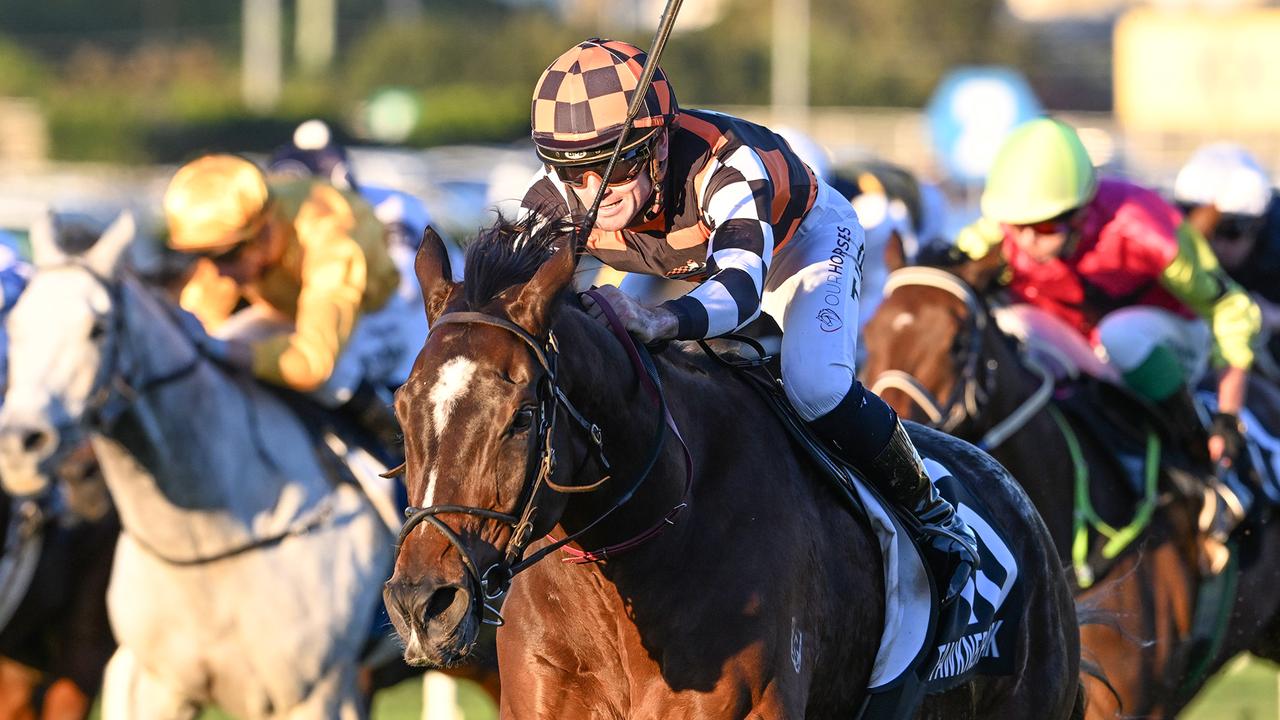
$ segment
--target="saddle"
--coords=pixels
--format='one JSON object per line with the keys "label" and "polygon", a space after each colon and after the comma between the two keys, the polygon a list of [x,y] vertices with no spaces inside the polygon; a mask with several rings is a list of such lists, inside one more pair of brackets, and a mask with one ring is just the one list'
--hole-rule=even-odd
{"label": "saddle", "polygon": [[[923,537],[913,517],[883,499],[855,470],[817,438],[791,406],[782,389],[778,365],[753,338],[728,335],[721,339],[698,342],[706,353],[760,393],[782,423],[801,452],[811,460],[851,513],[867,522],[880,545],[885,576],[886,623],[868,687],[868,697],[858,717],[870,720],[896,720],[913,716],[925,695],[945,692],[969,680],[974,674],[1003,675],[1012,674],[1012,638],[1022,603],[1018,568],[1007,539],[985,505],[942,464],[926,457],[925,466],[938,489],[966,518],[977,534],[981,567],[960,599],[941,607],[921,547]],[[742,346],[753,348],[754,358],[741,355]]]}

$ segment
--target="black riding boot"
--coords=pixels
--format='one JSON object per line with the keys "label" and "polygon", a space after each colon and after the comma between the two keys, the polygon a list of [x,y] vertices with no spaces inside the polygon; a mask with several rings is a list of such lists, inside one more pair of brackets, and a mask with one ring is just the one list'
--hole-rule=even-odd
{"label": "black riding boot", "polygon": [[885,495],[908,510],[921,523],[921,530],[927,538],[926,545],[933,574],[945,605],[961,592],[979,563],[976,539],[972,531],[959,516],[952,505],[938,493],[927,473],[921,459],[901,423],[895,420],[895,428],[887,445],[871,462],[865,471]]}
{"label": "black riding boot", "polygon": [[976,540],[972,531],[957,514],[953,506],[937,492],[912,442],[893,411],[879,397],[855,383],[849,394],[834,410],[809,424],[819,435],[836,447],[844,458],[861,471],[887,500],[900,506],[918,521],[924,540],[922,546],[944,605],[960,593],[980,562]]}
{"label": "black riding boot", "polygon": [[395,460],[394,464],[398,464],[403,453],[401,430],[391,405],[391,399],[387,394],[368,383],[362,383],[348,401],[340,407],[342,415],[351,420],[358,430],[373,447],[377,455],[388,455],[382,460]]}

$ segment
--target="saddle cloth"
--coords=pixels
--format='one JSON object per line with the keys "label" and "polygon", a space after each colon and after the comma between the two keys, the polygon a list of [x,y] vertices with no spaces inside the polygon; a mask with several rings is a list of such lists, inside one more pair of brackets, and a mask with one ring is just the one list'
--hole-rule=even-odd
{"label": "saddle cloth", "polygon": [[[1016,631],[1022,612],[1018,565],[1000,523],[974,493],[942,463],[925,456],[925,468],[940,493],[950,501],[977,537],[981,565],[957,600],[946,608],[940,609],[936,589],[910,530],[873,488],[818,440],[786,400],[776,376],[769,373],[768,360],[733,361],[721,356],[705,342],[702,347],[709,357],[738,371],[738,376],[761,393],[796,443],[798,450],[812,459],[823,474],[847,499],[853,512],[865,515],[881,549],[885,591],[885,623],[868,685],[869,695],[859,718],[903,718],[913,716],[923,695],[943,692],[965,682],[975,674],[1002,675],[1012,674]],[[793,633],[791,653],[798,671],[803,638]]]}
{"label": "saddle cloth", "polygon": [[940,462],[925,457],[925,465],[941,494],[951,502],[978,537],[981,567],[955,602],[939,615],[937,595],[909,531],[879,497],[859,477],[854,485],[881,546],[885,576],[886,600],[885,626],[869,684],[870,700],[862,718],[901,717],[913,714],[921,695],[944,692],[968,680],[974,674],[998,675],[1012,673],[1016,631],[1021,615],[1019,569],[1006,536],[982,502]]}

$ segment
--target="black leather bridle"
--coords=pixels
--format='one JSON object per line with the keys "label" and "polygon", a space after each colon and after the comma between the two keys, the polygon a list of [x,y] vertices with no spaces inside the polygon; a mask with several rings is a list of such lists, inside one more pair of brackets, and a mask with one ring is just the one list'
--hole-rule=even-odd
{"label": "black leather bridle", "polygon": [[[448,504],[405,508],[406,521],[397,539],[395,554],[397,558],[407,537],[424,522],[436,528],[459,553],[473,588],[473,601],[486,624],[503,624],[501,613],[490,603],[504,596],[514,576],[582,536],[631,499],[651,473],[662,453],[670,416],[650,354],[634,342],[633,363],[638,357],[643,381],[653,391],[659,407],[658,420],[648,457],[630,487],[618,497],[612,506],[578,530],[524,558],[524,552],[532,539],[538,508],[538,496],[543,487],[565,494],[593,492],[610,480],[610,474],[588,485],[561,485],[553,479],[557,464],[554,439],[559,407],[563,409],[589,439],[591,451],[606,474],[611,468],[604,454],[604,439],[600,427],[583,416],[558,386],[558,346],[554,332],[548,332],[546,344],[512,321],[486,313],[461,311],[444,314],[433,323],[431,333],[449,325],[486,325],[510,332],[523,342],[544,372],[536,381],[538,398],[536,432],[530,434],[529,463],[516,514],[486,508]],[[443,514],[462,514],[497,521],[512,529],[501,559],[481,572],[457,533],[438,517]],[[686,448],[686,492],[677,505],[652,528],[631,541],[597,551],[580,554],[590,561],[607,557],[610,549],[626,549],[657,534],[664,525],[670,525],[685,506],[693,472]]]}

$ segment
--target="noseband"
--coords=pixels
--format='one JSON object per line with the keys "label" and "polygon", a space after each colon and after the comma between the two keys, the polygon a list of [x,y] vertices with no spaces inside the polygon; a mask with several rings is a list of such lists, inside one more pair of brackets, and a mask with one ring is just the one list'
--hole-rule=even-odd
{"label": "noseband", "polygon": [[[582,563],[595,562],[633,548],[662,532],[686,506],[693,476],[691,456],[668,411],[658,374],[649,353],[630,338],[602,297],[592,294],[608,315],[615,334],[623,341],[643,384],[655,399],[660,411],[650,452],[635,480],[610,508],[577,531],[538,550],[527,558],[522,556],[533,535],[539,492],[544,486],[556,492],[568,494],[594,492],[612,478],[608,474],[590,485],[560,485],[553,478],[557,465],[554,439],[558,410],[561,406],[588,438],[594,457],[606,473],[611,469],[605,455],[602,429],[582,416],[558,385],[558,343],[552,331],[545,345],[520,326],[504,318],[478,312],[455,312],[442,315],[432,326],[431,333],[446,325],[486,325],[508,331],[522,341],[544,372],[537,382],[537,433],[531,434],[526,476],[520,495],[519,514],[510,514],[491,509],[450,504],[405,508],[406,519],[395,545],[396,559],[409,535],[424,522],[436,528],[458,552],[475,591],[473,595],[484,623],[502,625],[502,614],[490,603],[504,596],[513,577],[556,550],[564,549],[569,555],[568,562]],[[662,453],[667,429],[671,428],[684,450],[686,473],[685,489],[680,501],[653,526],[629,540],[592,551],[582,551],[566,547],[626,503],[650,475]],[[501,560],[481,572],[459,535],[437,516],[443,514],[463,514],[500,522],[512,529]]]}
{"label": "noseband", "polygon": [[[993,357],[981,363],[983,342],[988,326],[989,314],[987,308],[965,282],[951,273],[935,268],[913,265],[894,271],[886,280],[883,293],[886,298],[897,288],[912,285],[930,287],[941,290],[963,301],[970,314],[968,322],[969,342],[960,375],[945,405],[939,404],[930,391],[915,377],[905,371],[894,369],[883,372],[873,382],[871,390],[879,395],[885,389],[896,389],[904,393],[926,412],[933,426],[951,434],[963,422],[977,420],[996,390],[998,363]],[[992,450],[1021,428],[1046,405],[1053,390],[1054,378],[1050,372],[1024,354],[1021,358],[1023,365],[1040,378],[1040,386],[1024,403],[985,433],[977,445],[984,450]]]}

